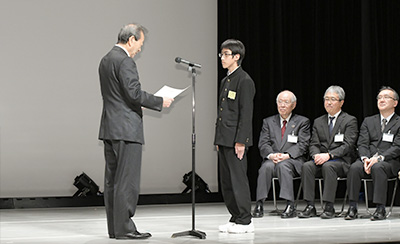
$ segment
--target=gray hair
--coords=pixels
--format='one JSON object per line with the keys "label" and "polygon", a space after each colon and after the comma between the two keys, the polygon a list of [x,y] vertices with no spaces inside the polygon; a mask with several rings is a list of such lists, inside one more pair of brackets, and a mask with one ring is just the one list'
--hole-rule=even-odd
{"label": "gray hair", "polygon": [[297,102],[297,99],[294,93],[288,90],[283,90],[285,91],[282,91],[278,94],[276,98],[276,102],[278,102],[279,95],[280,95],[284,92],[288,92],[292,95],[291,100],[292,103]]}
{"label": "gray hair", "polygon": [[334,93],[338,94],[340,102],[341,101],[345,99],[345,92],[342,87],[334,85],[333,85],[329,87],[328,88],[325,92],[324,96],[325,98],[326,94],[331,92]]}
{"label": "gray hair", "polygon": [[118,42],[116,43],[126,44],[131,36],[135,36],[134,37],[136,41],[140,39],[141,39],[142,32],[144,35],[148,33],[148,30],[143,26],[139,24],[135,23],[131,23],[122,27],[118,35]]}
{"label": "gray hair", "polygon": [[393,92],[394,96],[394,100],[398,101],[399,100],[399,96],[397,92],[392,88],[388,86],[384,86],[379,90],[378,95],[381,91],[385,90],[389,90]]}

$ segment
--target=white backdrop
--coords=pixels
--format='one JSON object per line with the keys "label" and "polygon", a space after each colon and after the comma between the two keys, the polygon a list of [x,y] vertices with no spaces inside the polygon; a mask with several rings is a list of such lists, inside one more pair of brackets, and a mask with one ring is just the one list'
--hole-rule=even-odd
{"label": "white backdrop", "polygon": [[[103,190],[104,159],[102,142],[98,141],[98,130],[102,104],[97,70],[100,59],[109,51],[116,42],[118,32],[123,25],[132,22],[137,22],[145,26],[149,32],[141,53],[135,57],[143,90],[153,93],[165,84],[178,88],[183,88],[191,84],[191,77],[185,66],[174,62],[175,57],[179,56],[185,59],[202,64],[202,69],[198,69],[196,89],[196,129],[197,139],[196,150],[197,172],[209,185],[212,191],[217,191],[217,156],[213,146],[213,140],[216,111],[217,77],[217,0],[67,0],[0,0],[0,197],[70,196],[77,190],[73,185],[74,177],[85,171]],[[182,176],[191,170],[192,97],[189,89],[174,101],[172,107],[160,113],[146,110],[144,114],[145,138],[141,184],[141,193],[177,193],[183,190]]]}

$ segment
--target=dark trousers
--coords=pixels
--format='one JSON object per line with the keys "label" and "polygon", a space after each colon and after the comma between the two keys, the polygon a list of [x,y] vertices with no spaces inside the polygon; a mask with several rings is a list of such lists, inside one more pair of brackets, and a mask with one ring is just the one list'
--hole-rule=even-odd
{"label": "dark trousers", "polygon": [[257,182],[257,201],[260,200],[264,201],[267,197],[270,189],[273,177],[278,177],[280,188],[280,198],[282,198],[294,202],[293,178],[299,176],[301,172],[297,172],[294,164],[302,164],[302,162],[294,159],[287,159],[276,164],[271,160],[265,160],[262,164],[259,170]]}
{"label": "dark trousers", "polygon": [[361,179],[366,178],[372,178],[373,182],[373,203],[386,205],[388,182],[388,178],[392,178],[395,176],[392,172],[391,164],[385,161],[376,163],[372,166],[370,175],[366,174],[363,167],[363,162],[360,161],[362,160],[358,160],[351,165],[351,166],[347,176],[347,187],[349,194],[349,200],[351,201],[358,202],[360,189],[361,185]]}
{"label": "dark trousers", "polygon": [[231,216],[230,222],[234,222],[237,224],[241,224],[246,225],[251,223],[251,200],[249,184],[247,176],[247,159],[246,152],[242,160],[238,159],[235,153],[235,148],[219,146],[219,150],[218,154],[219,158],[219,165],[221,185],[221,189],[225,204]]}
{"label": "dark trousers", "polygon": [[140,174],[141,168],[142,146],[141,144],[123,141],[105,140],[104,143],[104,150],[106,163],[105,170],[104,195],[104,199],[107,218],[108,233],[117,237],[136,231],[136,227],[134,223],[130,218],[134,216],[138,200],[140,187]]}
{"label": "dark trousers", "polygon": [[307,201],[314,201],[315,197],[315,178],[319,178],[322,177],[324,181],[324,186],[322,200],[328,202],[334,202],[338,183],[337,181],[337,177],[345,177],[346,173],[343,166],[346,163],[341,159],[337,159],[328,161],[321,165],[316,165],[314,161],[309,161],[303,164],[302,171],[302,176],[304,199]]}

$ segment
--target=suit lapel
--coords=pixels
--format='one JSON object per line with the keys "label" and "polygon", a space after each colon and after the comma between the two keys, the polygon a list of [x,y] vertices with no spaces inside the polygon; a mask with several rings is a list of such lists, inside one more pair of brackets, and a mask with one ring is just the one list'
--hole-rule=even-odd
{"label": "suit lapel", "polygon": [[292,128],[294,128],[296,123],[296,115],[294,114],[293,113],[289,121],[286,126],[286,128],[281,145],[281,150],[284,147],[287,142],[288,135],[293,131]]}
{"label": "suit lapel", "polygon": [[[389,129],[390,131],[391,129],[397,122],[399,118],[396,114],[394,114],[387,125],[386,126],[384,130],[384,133],[388,133]],[[378,117],[379,118],[380,118],[379,114]]]}
{"label": "suit lapel", "polygon": [[323,133],[324,133],[326,138],[328,138],[328,140],[327,140],[330,146],[331,142],[331,139],[329,131],[328,122],[328,114],[326,114],[325,116],[324,114],[323,122],[321,126],[322,128]]}
{"label": "suit lapel", "polygon": [[278,144],[279,145],[281,146],[282,144],[281,133],[281,129],[280,118],[279,114],[275,116],[274,115],[274,119],[273,126],[274,126],[273,130],[275,134],[275,138],[277,138]]}
{"label": "suit lapel", "polygon": [[383,134],[381,131],[381,125],[380,114],[377,114],[373,119],[373,124],[374,130],[379,132],[378,134],[379,136],[379,140],[378,138],[379,143],[381,142]]}
{"label": "suit lapel", "polygon": [[333,128],[331,136],[333,137],[340,132],[340,133],[343,134],[343,131],[339,132],[341,131],[339,131],[339,128],[341,123],[344,119],[345,115],[344,116],[343,112],[341,112],[336,120],[334,128]]}

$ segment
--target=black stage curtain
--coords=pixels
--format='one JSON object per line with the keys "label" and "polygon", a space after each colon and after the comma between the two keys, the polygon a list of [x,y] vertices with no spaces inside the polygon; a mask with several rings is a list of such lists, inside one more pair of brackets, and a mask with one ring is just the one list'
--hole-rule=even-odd
{"label": "black stage curtain", "polygon": [[[249,149],[248,156],[249,162],[248,173],[253,201],[255,198],[258,170],[262,161],[257,147],[263,118],[277,113],[275,99],[280,90],[289,89],[296,94],[298,101],[294,112],[306,116],[312,121],[317,117],[325,113],[322,97],[325,90],[331,85],[341,85],[347,93],[343,110],[357,117],[360,125],[364,117],[377,113],[376,96],[380,86],[387,85],[400,92],[400,27],[400,1],[396,0],[255,0],[248,1],[235,0],[218,0],[218,44],[229,38],[240,39],[246,45],[246,56],[242,64],[243,68],[252,76],[256,86],[256,96],[254,102],[253,131],[254,135],[254,146]],[[220,81],[227,73],[220,66],[217,74]]]}

